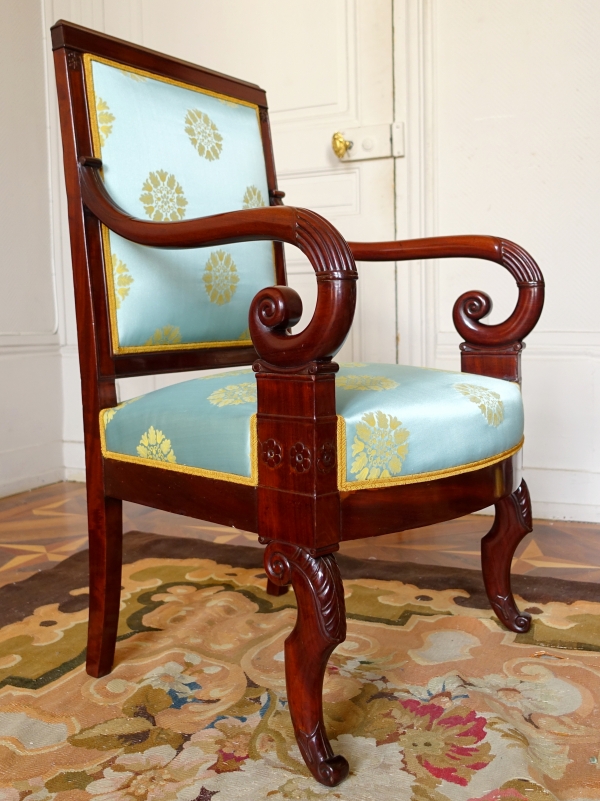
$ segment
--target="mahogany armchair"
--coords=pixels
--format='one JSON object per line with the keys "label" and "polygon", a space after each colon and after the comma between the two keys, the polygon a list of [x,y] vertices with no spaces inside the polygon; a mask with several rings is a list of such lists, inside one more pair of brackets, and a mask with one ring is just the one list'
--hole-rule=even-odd
{"label": "mahogany armchair", "polygon": [[[346,635],[344,594],[334,554],[341,541],[410,529],[461,516],[495,504],[496,520],[482,543],[483,576],[489,600],[501,622],[512,632],[527,632],[531,618],[517,609],[510,587],[510,565],[516,546],[531,527],[530,499],[520,473],[523,415],[519,384],[522,341],[540,318],[544,289],[541,272],[531,257],[516,244],[489,236],[463,236],[369,244],[346,242],[330,223],[311,211],[283,206],[275,175],[265,93],[257,87],[62,21],[52,27],[67,187],[83,398],[89,523],[90,601],[87,671],[98,678],[112,670],[119,610],[123,500],[256,532],[263,545],[269,593],[279,594],[292,584],[298,604],[297,622],[284,647],[289,708],[300,751],[316,780],[333,787],[349,773],[346,759],[333,753],[323,725],[322,686],[327,658]],[[333,360],[353,322],[357,273],[355,262],[442,258],[471,257],[497,262],[516,279],[519,296],[515,311],[499,326],[480,322],[492,307],[487,294],[470,291],[455,302],[454,321],[461,337],[462,374],[375,363],[338,366]],[[313,265],[319,293],[313,318],[300,334],[291,333],[303,310],[298,294],[286,285],[283,241],[300,248]],[[208,375],[117,404],[115,381],[120,377],[250,365],[252,369]]]}

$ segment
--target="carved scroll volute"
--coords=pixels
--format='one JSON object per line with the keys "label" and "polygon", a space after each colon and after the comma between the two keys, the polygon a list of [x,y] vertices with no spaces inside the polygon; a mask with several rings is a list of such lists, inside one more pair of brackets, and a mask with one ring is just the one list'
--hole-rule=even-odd
{"label": "carved scroll volute", "polygon": [[522,341],[530,332],[536,324],[541,314],[544,300],[544,280],[538,266],[531,256],[523,249],[514,243],[498,239],[496,249],[496,261],[506,268],[516,280],[519,294],[515,309],[508,319],[498,325],[487,325],[479,322],[492,311],[492,301],[486,293],[479,291],[469,291],[459,297],[453,308],[453,319],[456,329],[469,345],[480,347],[499,347]]}
{"label": "carved scroll volute", "polygon": [[[262,290],[255,296],[251,306],[249,327],[254,345],[264,362],[278,367],[297,368],[312,362],[327,361],[339,350],[346,337],[352,322],[356,300],[356,289],[354,281],[340,280],[327,280],[327,276],[317,275],[318,295],[314,316],[308,326],[299,334],[290,334],[283,323],[272,326],[264,310],[281,303],[281,293],[285,288],[287,297],[294,291],[287,287],[269,287]],[[282,316],[293,320],[293,315],[286,309]]]}
{"label": "carved scroll volute", "polygon": [[302,313],[302,306],[299,296],[289,287],[268,287],[258,292],[252,302],[249,318],[249,325],[253,343],[265,363],[288,369],[299,368],[311,362],[328,361],[343,344],[352,323],[356,301],[356,267],[349,247],[334,227],[320,216],[303,209],[296,209],[296,232],[295,243],[310,260],[315,271],[318,287],[317,301],[313,318],[300,334],[291,334],[287,329],[296,324]]}

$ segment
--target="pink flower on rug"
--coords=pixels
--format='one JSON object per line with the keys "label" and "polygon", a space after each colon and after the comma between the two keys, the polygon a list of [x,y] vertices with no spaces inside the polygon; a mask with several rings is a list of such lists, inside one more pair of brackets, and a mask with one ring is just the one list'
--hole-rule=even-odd
{"label": "pink flower on rug", "polygon": [[245,762],[249,757],[249,750],[253,732],[259,724],[261,719],[260,714],[256,713],[242,721],[234,717],[230,717],[218,720],[211,726],[206,728],[192,736],[190,743],[202,749],[208,754],[212,755],[212,762],[208,769],[218,774],[241,770]]}
{"label": "pink flower on rug", "polygon": [[401,702],[402,711],[399,716],[403,728],[398,741],[403,750],[408,769],[416,775],[423,777],[423,769],[436,779],[448,781],[466,787],[474,772],[485,768],[495,758],[490,752],[490,744],[481,742],[486,738],[485,718],[463,707],[445,708],[437,704],[423,703],[413,698]]}

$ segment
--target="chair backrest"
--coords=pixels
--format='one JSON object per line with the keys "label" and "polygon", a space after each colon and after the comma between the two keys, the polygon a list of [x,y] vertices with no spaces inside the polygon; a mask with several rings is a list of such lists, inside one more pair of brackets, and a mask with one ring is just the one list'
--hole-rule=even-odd
{"label": "chair backrest", "polygon": [[[60,109],[64,140],[75,120],[74,159],[69,166],[76,170],[78,158],[91,155],[102,160],[103,182],[114,201],[131,216],[154,221],[176,221],[270,204],[275,183],[265,95],[259,88],[63,22],[53,27],[54,50],[64,50],[65,74],[57,70],[59,85],[63,76],[68,85],[70,120]],[[98,245],[91,236],[86,240],[87,271],[103,274],[91,283],[103,286],[110,357],[196,350],[197,359],[187,360],[189,368],[221,363],[249,363],[254,355],[248,329],[248,308],[258,289],[285,281],[281,247],[269,242],[252,242],[189,250],[161,250],[134,244],[101,226]],[[161,371],[151,359],[139,373]],[[68,148],[65,144],[65,167],[69,170]]]}

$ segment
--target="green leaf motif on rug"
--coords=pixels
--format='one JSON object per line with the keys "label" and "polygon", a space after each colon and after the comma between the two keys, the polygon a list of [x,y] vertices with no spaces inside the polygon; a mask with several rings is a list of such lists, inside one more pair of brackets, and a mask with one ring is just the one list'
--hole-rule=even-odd
{"label": "green leaf motif on rug", "polygon": [[56,774],[57,775],[45,783],[45,787],[49,792],[54,793],[66,792],[72,790],[84,790],[94,779],[85,771],[73,771]]}

